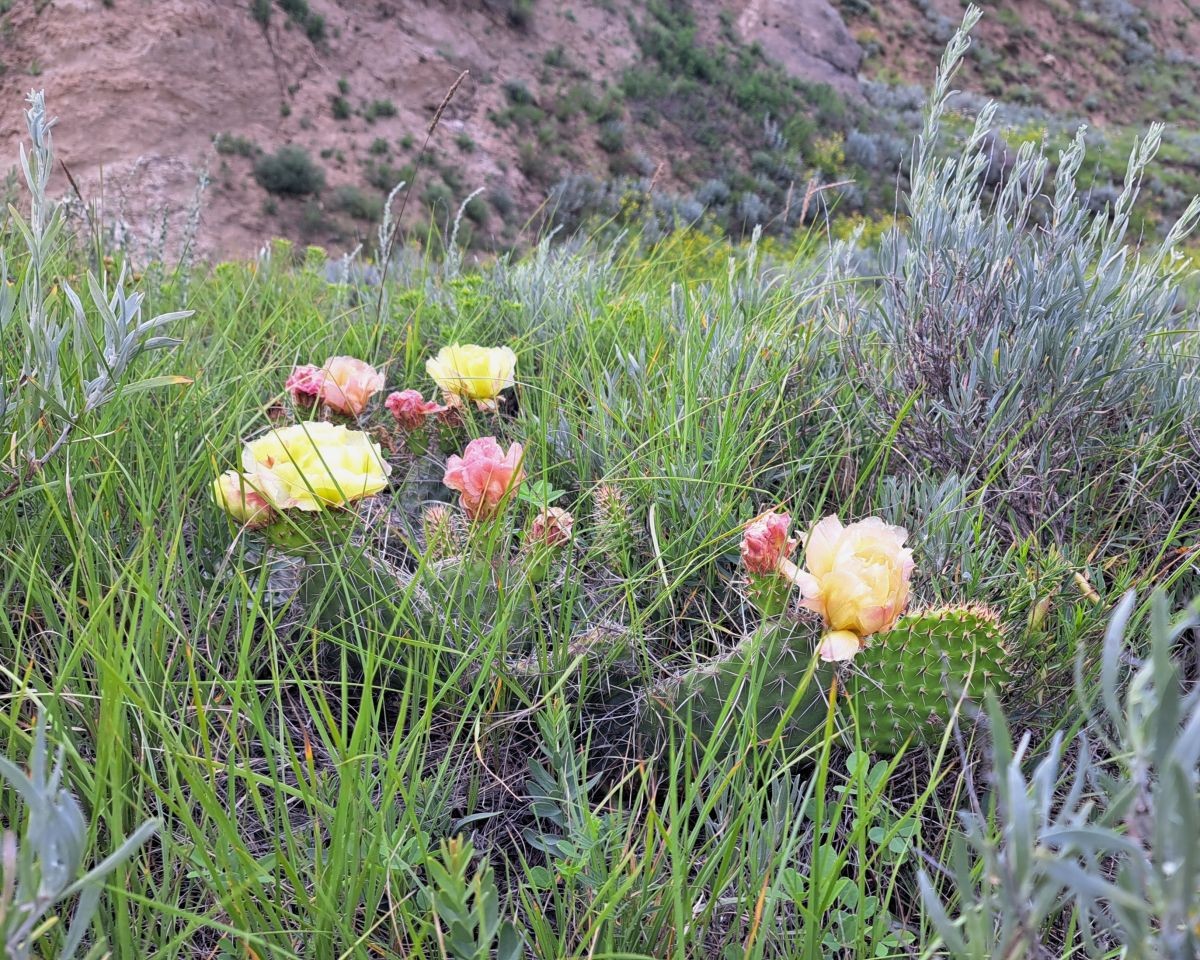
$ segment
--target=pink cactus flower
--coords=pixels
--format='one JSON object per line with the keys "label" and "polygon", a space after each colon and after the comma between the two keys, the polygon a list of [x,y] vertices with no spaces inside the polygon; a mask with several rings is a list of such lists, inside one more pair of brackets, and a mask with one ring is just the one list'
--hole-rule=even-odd
{"label": "pink cactus flower", "polygon": [[567,510],[556,507],[548,507],[538,513],[531,524],[530,537],[532,542],[545,544],[552,547],[564,546],[572,540],[573,517]]}
{"label": "pink cactus flower", "polygon": [[443,482],[448,487],[459,492],[463,508],[473,520],[486,520],[496,516],[506,495],[515,493],[526,475],[522,465],[524,451],[521,444],[513,443],[506,453],[494,437],[484,437],[470,441],[461,457],[453,454],[448,458]]}
{"label": "pink cactus flower", "polygon": [[325,374],[318,366],[308,364],[295,367],[287,379],[285,386],[292,399],[293,403],[298,406],[310,406],[320,398],[321,391],[325,378]]}
{"label": "pink cactus flower", "polygon": [[348,356],[335,356],[326,361],[322,371],[325,376],[321,388],[321,398],[331,409],[347,415],[356,417],[362,413],[372,396],[384,388],[384,376],[364,361]]}
{"label": "pink cactus flower", "polygon": [[442,413],[447,407],[432,401],[426,401],[417,390],[408,389],[391,393],[385,401],[385,407],[403,428],[409,431],[420,429],[425,423],[428,416]]}
{"label": "pink cactus flower", "polygon": [[763,575],[779,572],[781,562],[786,562],[789,554],[796,548],[797,540],[788,537],[791,520],[789,513],[768,510],[745,525],[740,551],[742,560],[748,572],[752,574]]}

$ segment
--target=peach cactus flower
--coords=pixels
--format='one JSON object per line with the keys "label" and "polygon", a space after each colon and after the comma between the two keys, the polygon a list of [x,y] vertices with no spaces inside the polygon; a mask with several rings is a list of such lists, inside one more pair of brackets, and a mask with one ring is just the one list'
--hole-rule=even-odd
{"label": "peach cactus flower", "polygon": [[494,437],[483,437],[470,441],[462,456],[452,455],[448,458],[443,482],[448,487],[459,492],[462,506],[473,520],[486,520],[496,516],[506,496],[517,491],[526,474],[522,466],[524,452],[521,443],[512,443],[506,453]]}
{"label": "peach cactus flower", "polygon": [[818,653],[822,660],[829,662],[838,662],[851,660],[863,648],[863,641],[855,632],[847,630],[840,631],[829,631],[821,639],[818,649]]}
{"label": "peach cactus flower", "polygon": [[432,401],[426,401],[417,390],[408,389],[391,393],[385,401],[385,407],[403,428],[410,431],[420,429],[425,423],[428,416],[442,413],[447,407]]}
{"label": "peach cactus flower", "polygon": [[549,507],[540,511],[533,520],[530,530],[530,541],[540,543],[553,547],[564,546],[572,540],[573,517],[565,508]]}
{"label": "peach cactus flower", "polygon": [[904,547],[908,532],[900,527],[888,525],[877,516],[844,526],[834,514],[818,522],[805,539],[805,570],[795,570],[791,577],[805,596],[801,605],[820,614],[831,632],[825,637],[821,647],[821,657],[830,660],[851,659],[863,645],[862,641],[871,635],[891,628],[907,606],[914,563],[911,550]]}
{"label": "peach cactus flower", "polygon": [[748,572],[757,575],[765,575],[778,572],[798,543],[788,536],[791,520],[789,513],[768,510],[747,523],[744,529],[740,552],[742,560]]}
{"label": "peach cactus flower", "polygon": [[325,374],[318,366],[308,364],[295,367],[285,383],[285,387],[295,405],[309,405],[317,401],[320,397],[325,378]]}
{"label": "peach cactus flower", "polygon": [[231,518],[249,528],[265,527],[273,518],[273,510],[269,501],[250,482],[252,478],[234,470],[230,470],[220,475],[213,483],[213,499]]}
{"label": "peach cactus flower", "polygon": [[350,416],[358,416],[363,412],[372,396],[384,388],[384,376],[364,361],[348,356],[336,356],[327,360],[322,369],[324,377],[321,387],[321,398],[332,409]]}

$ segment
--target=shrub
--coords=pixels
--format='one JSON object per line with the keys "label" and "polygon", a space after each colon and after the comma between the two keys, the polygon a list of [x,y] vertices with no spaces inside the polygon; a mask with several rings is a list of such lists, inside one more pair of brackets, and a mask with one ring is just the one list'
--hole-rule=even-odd
{"label": "shrub", "polygon": [[506,14],[507,23],[515,28],[524,29],[532,23],[534,0],[508,0],[508,8]]}
{"label": "shrub", "polygon": [[340,95],[335,95],[331,100],[331,111],[334,118],[340,121],[349,119],[352,113],[351,107],[347,99]]}
{"label": "shrub", "polygon": [[[7,438],[8,451],[0,465],[0,502],[22,489],[66,444],[79,425],[112,400],[129,379],[132,364],[145,353],[173,347],[179,342],[163,334],[164,326],[190,315],[190,311],[142,318],[143,294],[127,290],[124,264],[116,275],[99,278],[87,272],[87,298],[80,297],[65,279],[59,281],[50,274],[55,241],[63,227],[63,208],[48,198],[49,179],[54,167],[52,132],[54,120],[48,116],[43,92],[30,92],[25,117],[32,148],[22,152],[22,168],[30,197],[29,220],[14,211],[11,215],[27,250],[12,282],[6,252],[0,247],[0,340],[17,364],[8,383],[9,365],[0,362],[0,433]],[[92,315],[101,317],[101,330],[94,329],[83,304],[88,300]],[[60,283],[66,302],[44,292]],[[182,378],[161,377],[159,383],[181,382]],[[0,901],[0,927],[6,906]]]}
{"label": "shrub", "polygon": [[254,174],[258,184],[270,193],[288,196],[304,196],[320,192],[324,186],[324,173],[312,160],[307,151],[297,146],[287,145],[272,154],[262,156],[255,164]]}
{"label": "shrub", "polygon": [[[1124,685],[1119,681],[1126,664],[1137,660],[1126,648],[1126,631],[1136,604],[1129,593],[1114,613],[1105,640],[1099,694],[1081,678],[1077,695],[1081,704],[1099,703],[1098,714],[1079,736],[1073,758],[1069,760],[1063,732],[1034,754],[1027,736],[1014,746],[1008,724],[995,703],[989,711],[992,743],[989,783],[995,787],[995,798],[985,801],[972,792],[969,809],[960,812],[963,834],[955,837],[945,889],[952,897],[959,922],[952,922],[938,882],[923,870],[919,878],[924,905],[952,960],[980,957],[1035,957],[1057,952],[1059,916],[1069,913],[1086,957],[1194,957],[1200,954],[1200,934],[1195,923],[1195,897],[1200,885],[1200,767],[1200,685],[1185,685],[1171,650],[1196,623],[1192,617],[1171,624],[1164,598],[1156,596],[1151,614],[1150,653]],[[1027,758],[1041,756],[1031,776],[1026,774]]]}
{"label": "shrub", "polygon": [[369,184],[384,193],[389,193],[400,183],[412,183],[416,168],[411,164],[405,164],[398,168],[386,163],[381,164],[370,164],[367,169],[367,180]]}
{"label": "shrub", "polygon": [[701,184],[695,192],[695,200],[705,207],[718,206],[726,203],[729,199],[731,194],[729,186],[724,180],[716,179],[711,179]]}
{"label": "shrub", "polygon": [[[97,866],[88,870],[83,857],[89,845],[87,821],[77,798],[62,784],[65,747],[60,747],[55,756],[48,743],[46,714],[39,712],[34,734],[28,774],[10,759],[0,756],[0,777],[27,806],[27,819],[20,839],[10,831],[0,835],[6,852],[4,889],[0,891],[0,946],[4,956],[18,960],[33,956],[30,947],[56,925],[65,926],[68,943],[82,942],[99,904],[99,893],[107,876],[126,864],[160,827],[158,821],[146,821]],[[78,893],[77,905],[69,922],[54,912]],[[95,945],[94,957],[101,952],[102,942]]]}
{"label": "shrub", "polygon": [[364,117],[369,122],[373,122],[379,118],[394,117],[397,112],[395,105],[389,100],[377,100],[370,101],[364,111]]}
{"label": "shrub", "polygon": [[381,198],[367,194],[359,188],[352,185],[344,185],[335,189],[333,196],[333,207],[358,220],[373,222],[377,221],[381,218],[383,210],[383,202]]}
{"label": "shrub", "polygon": [[264,28],[269,24],[272,9],[271,0],[252,0],[251,7],[251,13],[255,20]]}
{"label": "shrub", "polygon": [[464,205],[464,213],[466,217],[478,225],[484,225],[488,218],[488,209],[487,204],[481,196],[472,196]]}
{"label": "shrub", "polygon": [[243,136],[224,133],[220,133],[214,139],[214,147],[217,153],[223,155],[236,155],[250,158],[256,154],[257,148],[253,142]]}
{"label": "shrub", "polygon": [[538,181],[543,180],[549,175],[551,167],[545,151],[530,143],[523,143],[520,148],[517,160],[518,169],[530,180]]}
{"label": "shrub", "polygon": [[453,194],[449,187],[442,183],[430,183],[422,193],[422,200],[427,208],[436,213],[440,213],[448,211],[452,205],[454,199]]}
{"label": "shrub", "polygon": [[492,206],[502,218],[507,218],[515,208],[515,202],[507,189],[502,186],[498,186],[491,189],[488,195],[488,198]]}
{"label": "shrub", "polygon": [[621,152],[625,145],[625,126],[619,122],[614,121],[603,125],[597,139],[598,144],[606,153],[615,154]]}
{"label": "shrub", "polygon": [[288,16],[290,20],[299,26],[313,43],[318,43],[324,38],[325,24],[323,16],[312,12],[308,5],[308,0],[278,0],[280,6]]}
{"label": "shrub", "polygon": [[309,238],[322,234],[329,230],[329,224],[319,203],[314,200],[309,200],[304,205],[301,213],[300,230],[304,237]]}
{"label": "shrub", "polygon": [[524,81],[517,79],[505,81],[503,88],[505,94],[510,103],[518,105],[531,105],[536,102],[534,96]]}
{"label": "shrub", "polygon": [[[1078,520],[1099,531],[1104,525],[1098,510],[1124,527],[1142,520],[1169,525],[1200,471],[1179,425],[1200,416],[1195,380],[1177,336],[1177,287],[1183,268],[1172,253],[1200,218],[1200,203],[1193,203],[1161,243],[1134,253],[1125,242],[1143,174],[1159,146],[1162,128],[1154,126],[1131,154],[1124,188],[1109,208],[1094,212],[1076,184],[1086,151],[1082,132],[1062,154],[1048,198],[1042,200],[1048,162],[1041,149],[1027,142],[990,186],[991,152],[986,148],[995,108],[984,108],[959,155],[946,157],[937,147],[951,72],[939,75],[912,174],[909,230],[886,234],[880,252],[883,279],[876,302],[842,304],[857,317],[854,337],[846,339],[848,360],[859,372],[882,416],[898,418],[897,447],[921,470],[971,477],[986,484],[994,519],[1017,531],[1066,528]],[[950,46],[956,66],[967,43],[961,33]],[[1150,452],[1142,443],[1148,429],[1165,446]],[[1147,457],[1162,465],[1150,472]]]}

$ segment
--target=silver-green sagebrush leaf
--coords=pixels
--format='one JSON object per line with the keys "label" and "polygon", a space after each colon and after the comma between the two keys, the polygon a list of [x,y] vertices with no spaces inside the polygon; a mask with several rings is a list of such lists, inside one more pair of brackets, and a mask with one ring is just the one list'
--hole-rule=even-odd
{"label": "silver-green sagebrush leaf", "polygon": [[[156,820],[147,821],[117,847],[115,851],[91,869],[84,867],[88,843],[88,825],[78,801],[63,784],[64,748],[59,747],[51,766],[45,713],[38,716],[27,773],[10,760],[0,755],[0,777],[21,797],[26,808],[26,821],[20,835],[6,831],[0,840],[0,947],[6,960],[21,960],[44,955],[46,941],[53,942],[64,921],[54,916],[73,895],[79,897],[54,955],[59,960],[71,960],[82,943],[99,904],[104,879],[130,860],[159,827]],[[89,956],[100,954],[103,944],[95,944]]]}

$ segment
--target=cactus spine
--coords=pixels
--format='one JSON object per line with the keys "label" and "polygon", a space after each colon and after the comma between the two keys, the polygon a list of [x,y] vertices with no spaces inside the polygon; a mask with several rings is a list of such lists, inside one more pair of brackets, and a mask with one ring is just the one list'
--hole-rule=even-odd
{"label": "cactus spine", "polygon": [[854,699],[864,744],[878,752],[896,752],[907,740],[915,744],[939,741],[959,698],[979,703],[986,688],[1002,685],[1009,677],[1003,632],[998,616],[988,608],[976,606],[934,608],[905,616],[889,631],[875,636],[868,647],[856,656],[845,680],[847,693]]}

